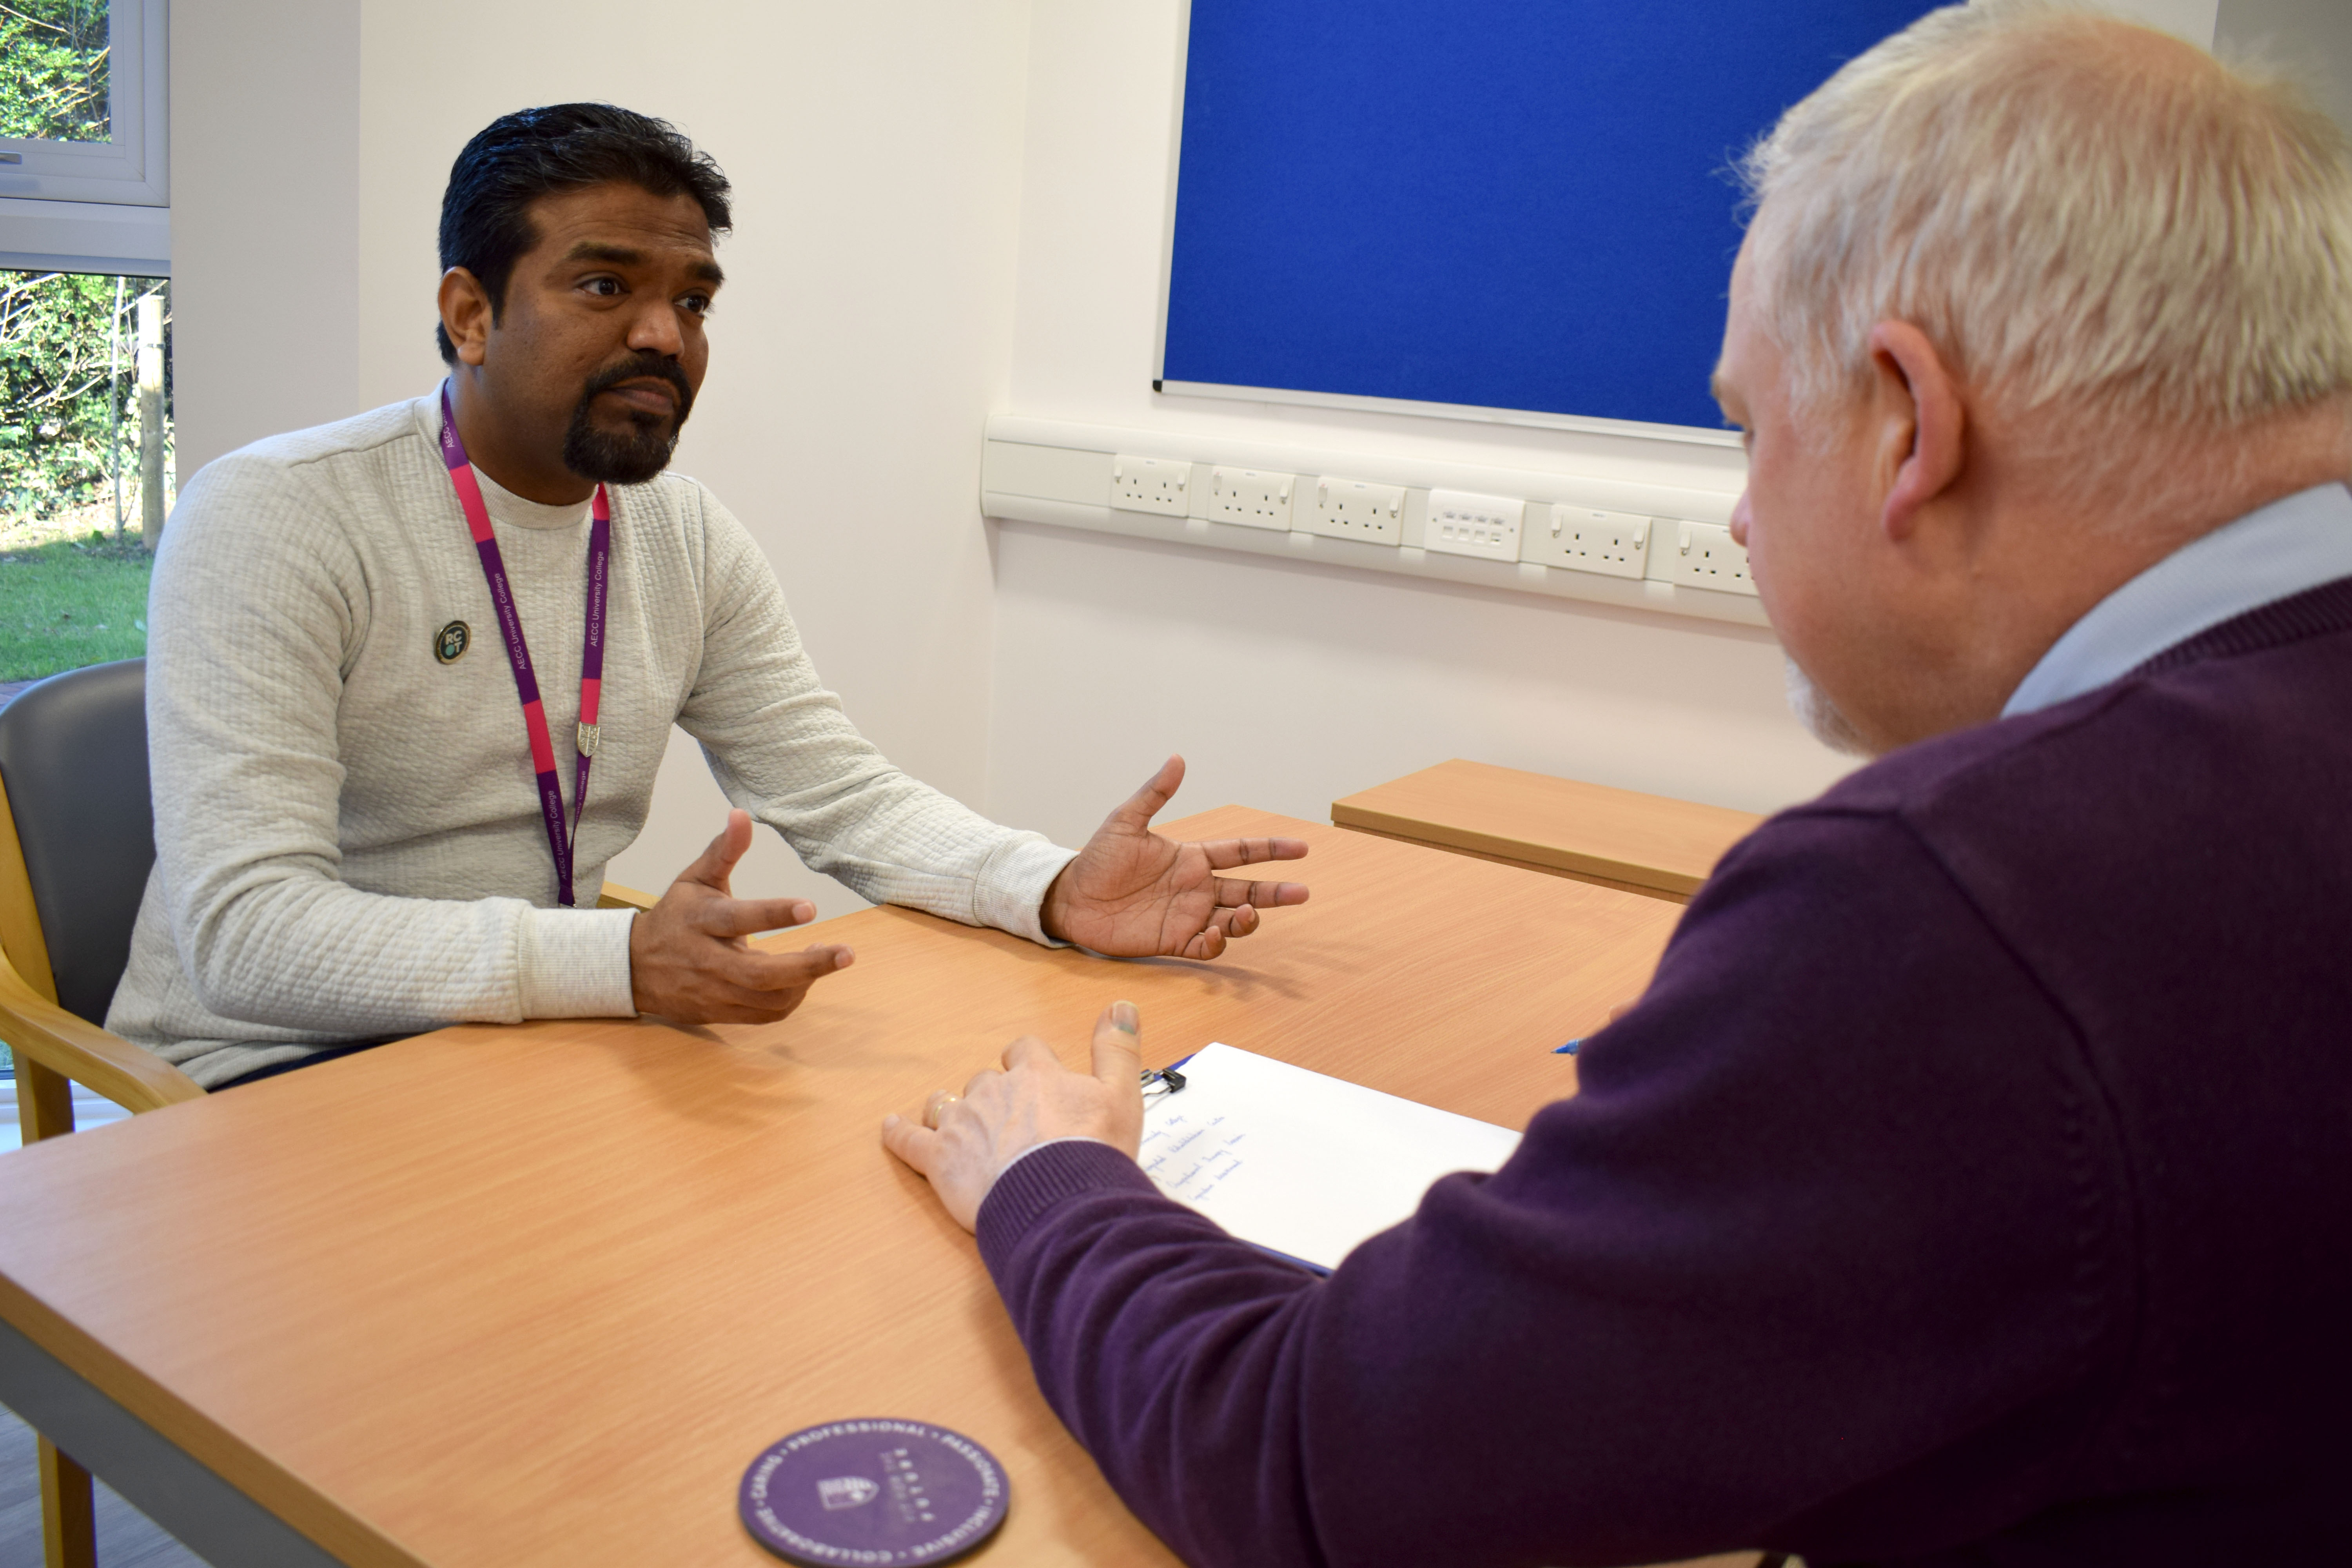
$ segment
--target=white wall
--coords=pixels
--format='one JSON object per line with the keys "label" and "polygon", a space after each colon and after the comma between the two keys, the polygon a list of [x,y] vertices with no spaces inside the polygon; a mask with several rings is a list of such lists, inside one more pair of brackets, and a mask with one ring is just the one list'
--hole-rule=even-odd
{"label": "white wall", "polygon": [[[491,7],[466,0],[367,0],[362,40],[360,383],[370,404],[428,391],[441,372],[431,343],[437,206],[452,158],[496,114],[534,103],[603,98],[672,121],[718,159],[736,186],[736,231],[719,251],[730,276],[712,321],[712,365],[676,465],[711,485],[774,562],[819,668],[866,732],[915,774],[977,805],[984,784],[992,594],[976,478],[984,412],[1003,398],[1012,310],[1027,6],[1022,0],[900,0],[648,9],[614,0]],[[657,889],[705,845],[725,807],[693,744],[676,733],[646,834],[612,868],[614,879]],[[738,891],[803,893],[830,914],[858,906],[839,884],[810,875],[765,831],[737,882]]]}
{"label": "white wall", "polygon": [[2105,0],[2108,10],[2168,31],[2210,48],[2213,43],[2219,0]]}
{"label": "white wall", "polygon": [[2352,4],[2345,0],[2220,0],[2216,30],[2218,47],[2227,55],[2247,55],[2284,66],[2304,81],[2322,105],[2348,131],[2352,131]]}
{"label": "white wall", "polygon": [[[1816,794],[1846,765],[1805,735],[1784,706],[1779,649],[1767,634],[1561,602],[1405,584],[1348,572],[1001,523],[990,804],[998,814],[1068,837],[1082,833],[1169,750],[1183,750],[1194,770],[1178,810],[1242,801],[1320,820],[1336,796],[1454,754],[1759,810]],[[1011,406],[1025,416],[1577,471],[1737,491],[1744,468],[1738,451],[1456,422],[1156,395],[1150,391],[1182,40],[1181,0],[1036,0],[1031,45],[1028,143]]]}
{"label": "white wall", "polygon": [[359,306],[359,0],[177,0],[172,11],[172,163],[175,443],[182,483],[206,461],[261,437],[361,412],[353,321]]}

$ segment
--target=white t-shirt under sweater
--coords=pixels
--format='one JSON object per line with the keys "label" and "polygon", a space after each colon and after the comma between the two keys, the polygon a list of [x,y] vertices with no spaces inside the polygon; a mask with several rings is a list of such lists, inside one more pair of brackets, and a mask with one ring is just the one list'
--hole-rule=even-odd
{"label": "white t-shirt under sweater", "polygon": [[[432,396],[258,443],[205,467],[181,497],[161,546],[151,593],[147,700],[157,856],[107,1026],[210,1085],[328,1046],[463,1023],[632,1014],[628,911],[594,909],[606,862],[641,831],[673,722],[698,738],[728,798],[778,830],[806,862],[866,897],[1042,940],[1039,902],[1072,852],[989,821],[898,771],[855,730],[814,674],[767,560],[704,486],[677,475],[612,489],[612,565],[598,748],[577,843],[573,910],[560,909],[520,704],[478,557],[438,450],[439,403]],[[530,650],[570,809],[584,615],[588,507],[540,507],[482,478]],[[442,628],[462,620],[470,646],[452,663],[436,657]]]}

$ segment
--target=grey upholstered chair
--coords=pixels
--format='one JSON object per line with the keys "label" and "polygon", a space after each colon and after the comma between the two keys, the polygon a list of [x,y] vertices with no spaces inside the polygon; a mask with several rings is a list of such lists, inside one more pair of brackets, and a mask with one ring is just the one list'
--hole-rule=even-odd
{"label": "grey upholstered chair", "polygon": [[[126,961],[132,926],[154,855],[145,731],[143,659],[81,668],[38,683],[0,710],[0,1037],[14,1048],[19,1117],[26,1144],[73,1131],[70,1084],[79,1083],[137,1113],[203,1096],[203,1089],[174,1068],[100,1027]],[[38,1447],[47,1562],[67,1568],[95,1568],[95,1541],[90,1476],[43,1437]]]}

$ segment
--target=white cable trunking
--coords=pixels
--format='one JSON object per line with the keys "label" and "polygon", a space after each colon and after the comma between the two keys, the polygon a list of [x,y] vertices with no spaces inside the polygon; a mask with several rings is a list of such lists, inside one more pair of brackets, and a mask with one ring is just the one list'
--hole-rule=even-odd
{"label": "white cable trunking", "polygon": [[[1201,437],[1000,415],[988,419],[982,477],[982,508],[990,517],[1355,568],[1752,626],[1767,625],[1741,552],[1724,531],[1738,497],[1730,493],[1555,472],[1354,453],[1221,437]],[[1426,533],[1432,490],[1521,505],[1513,561],[1431,549]],[[1736,563],[1713,577],[1724,587],[1697,587],[1685,556],[1691,534],[1704,534],[1717,555],[1736,552]],[[1374,496],[1370,524],[1347,521],[1337,510],[1340,491]],[[1289,511],[1287,528],[1269,514],[1278,500]],[[1139,472],[1152,475],[1148,496],[1138,483]],[[1173,468],[1182,482],[1157,482]],[[1395,488],[1402,489],[1402,507],[1389,505]],[[1246,485],[1245,508],[1231,493]],[[1333,509],[1318,515],[1318,497]]]}

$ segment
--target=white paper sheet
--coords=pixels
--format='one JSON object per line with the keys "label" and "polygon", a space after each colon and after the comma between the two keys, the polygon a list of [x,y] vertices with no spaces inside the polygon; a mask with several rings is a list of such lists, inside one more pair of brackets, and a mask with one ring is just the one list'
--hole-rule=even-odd
{"label": "white paper sheet", "polygon": [[1432,1183],[1450,1172],[1497,1170],[1520,1141],[1516,1131],[1382,1093],[1220,1043],[1207,1046],[1181,1068],[1188,1087],[1148,1104],[1139,1162],[1163,1192],[1218,1222],[1237,1237],[1328,1270],[1359,1242],[1409,1217]]}

